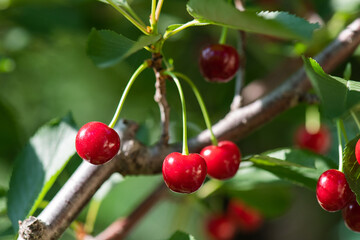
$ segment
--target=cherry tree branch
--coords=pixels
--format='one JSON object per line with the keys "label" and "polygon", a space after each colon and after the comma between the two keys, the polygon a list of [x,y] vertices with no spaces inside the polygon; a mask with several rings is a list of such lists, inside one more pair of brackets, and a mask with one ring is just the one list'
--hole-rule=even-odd
{"label": "cherry tree branch", "polygon": [[[180,145],[164,147],[158,145],[151,148],[145,147],[135,139],[136,124],[125,122],[120,135],[123,140],[120,153],[108,163],[100,166],[94,166],[83,163],[37,218],[31,217],[20,223],[19,239],[41,239],[45,240],[56,239],[61,235],[91,198],[95,192],[110,175],[117,171],[124,175],[131,174],[153,174],[161,172],[161,168],[164,157],[170,152],[181,150]],[[286,81],[268,95],[234,111],[229,112],[224,118],[214,125],[213,130],[216,136],[220,139],[239,140],[251,132],[284,111],[298,104],[301,98],[311,86],[303,68],[295,73]],[[340,34],[329,46],[316,56],[316,60],[321,64],[325,71],[329,72],[350,56],[360,43],[360,17],[343,30]],[[210,143],[210,133],[206,130],[189,141],[189,147],[192,152],[198,151],[204,146]]]}
{"label": "cherry tree branch", "polygon": [[[238,46],[238,51],[240,59],[239,69],[236,76],[235,82],[235,86],[234,97],[230,107],[231,110],[235,110],[241,107],[242,103],[242,97],[241,93],[243,88],[245,77],[245,73],[246,57],[245,53],[246,39],[246,33],[243,31],[238,31],[239,35]],[[245,9],[242,0],[235,0],[234,3],[235,3],[235,7],[240,11],[244,11]]]}

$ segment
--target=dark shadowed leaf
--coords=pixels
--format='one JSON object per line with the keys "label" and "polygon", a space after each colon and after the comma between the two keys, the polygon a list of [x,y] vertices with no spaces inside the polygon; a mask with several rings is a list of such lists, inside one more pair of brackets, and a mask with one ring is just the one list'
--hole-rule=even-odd
{"label": "dark shadowed leaf", "polygon": [[100,30],[92,29],[88,40],[87,47],[87,53],[96,65],[100,67],[108,67],[113,65],[125,58],[149,45],[154,43],[160,39],[161,35],[153,36],[142,36],[136,41],[131,40],[118,33],[108,30]]}
{"label": "dark shadowed leaf", "polygon": [[346,80],[341,78],[332,76],[325,73],[321,67],[314,59],[308,58],[303,58],[304,63],[306,72],[315,90],[321,101],[321,105],[324,112],[327,117],[332,118],[337,118],[344,114],[346,111],[355,105],[360,102],[360,82],[350,80]]}
{"label": "dark shadowed leaf", "polygon": [[[272,173],[276,176],[280,178],[291,182],[298,185],[306,187],[315,191],[318,178],[325,170],[336,167],[334,163],[329,159],[323,156],[315,154],[311,152],[303,150],[293,149],[281,149],[270,152],[267,152],[261,155],[256,155],[250,158],[249,160],[254,163],[254,166],[263,169]],[[296,163],[294,157],[294,156],[297,156]],[[313,165],[315,167],[308,167]]]}
{"label": "dark shadowed leaf", "polygon": [[54,120],[39,129],[29,141],[25,147],[18,155],[16,161],[10,182],[10,188],[8,194],[8,215],[12,222],[15,230],[18,228],[18,221],[33,213],[41,202],[47,192],[53,184],[58,176],[66,165],[68,161],[75,152],[75,136],[77,131],[70,115],[61,120]]}
{"label": "dark shadowed leaf", "polygon": [[181,231],[178,231],[174,233],[169,239],[170,240],[197,240],[194,237],[188,234]]}
{"label": "dark shadowed leaf", "polygon": [[343,154],[343,167],[344,173],[351,189],[356,194],[358,202],[359,202],[360,198],[360,187],[359,183],[360,175],[360,165],[356,159],[355,154],[355,146],[360,137],[360,136],[357,136],[357,137],[348,142],[345,147]]}
{"label": "dark shadowed leaf", "polygon": [[248,10],[240,11],[230,4],[229,4],[222,0],[190,0],[187,6],[187,10],[193,17],[201,22],[204,22],[241,30],[257,33],[270,35],[283,38],[291,39],[310,40],[313,32],[317,28],[319,28],[319,24],[312,24],[303,19],[287,13],[285,12],[257,12]]}

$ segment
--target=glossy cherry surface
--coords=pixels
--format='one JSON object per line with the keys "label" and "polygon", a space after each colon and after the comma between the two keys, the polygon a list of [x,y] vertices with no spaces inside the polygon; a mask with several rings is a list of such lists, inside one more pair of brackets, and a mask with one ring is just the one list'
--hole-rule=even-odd
{"label": "glossy cherry surface", "polygon": [[357,142],[357,143],[355,147],[355,155],[358,162],[360,165],[360,138]]}
{"label": "glossy cherry surface", "polygon": [[360,207],[354,198],[343,210],[342,213],[346,226],[351,230],[356,232],[360,232]]}
{"label": "glossy cherry surface", "polygon": [[236,231],[236,226],[232,220],[227,216],[222,214],[217,214],[219,215],[213,215],[209,217],[206,221],[206,231],[211,239],[216,240],[229,240],[233,239],[234,236]]}
{"label": "glossy cherry surface", "polygon": [[202,156],[198,154],[194,154],[184,155],[177,152],[173,152],[166,156],[163,162],[162,171],[164,180],[166,184],[172,191],[180,193],[191,193],[197,191],[203,183],[205,179],[207,172],[207,168],[206,163]]}
{"label": "glossy cherry surface", "polygon": [[207,166],[207,171],[210,176],[217,179],[227,179],[233,177],[237,173],[241,159],[241,154],[239,149],[236,144],[230,141],[222,141],[218,143],[218,146],[211,145],[206,147],[202,149],[200,153],[204,158],[206,162]]}
{"label": "glossy cherry surface", "polygon": [[231,46],[223,44],[214,44],[206,47],[202,49],[199,61],[200,70],[205,79],[211,82],[227,82],[232,79],[235,75],[239,67],[239,56],[235,48]]}
{"label": "glossy cherry surface", "polygon": [[331,212],[337,211],[343,209],[347,205],[354,195],[349,186],[344,173],[341,172],[335,169],[331,169],[324,172],[320,177],[317,184],[316,193],[317,199],[321,207],[325,210]]}
{"label": "glossy cherry surface", "polygon": [[80,157],[89,162],[96,165],[102,164],[108,161],[114,157],[118,153],[120,146],[120,140],[119,136],[115,130],[109,127],[105,124],[100,122],[89,122],[80,128],[76,136],[75,143],[76,150]]}
{"label": "glossy cherry surface", "polygon": [[331,146],[331,135],[329,131],[326,127],[322,126],[319,130],[319,131],[315,133],[311,133],[306,130],[305,126],[302,126],[296,131],[295,136],[295,143],[299,148],[306,149],[310,150],[316,153],[323,154],[327,153]]}
{"label": "glossy cherry surface", "polygon": [[233,199],[229,202],[228,209],[228,214],[231,218],[243,232],[253,232],[257,230],[262,226],[264,219],[262,214],[258,210],[238,199]]}

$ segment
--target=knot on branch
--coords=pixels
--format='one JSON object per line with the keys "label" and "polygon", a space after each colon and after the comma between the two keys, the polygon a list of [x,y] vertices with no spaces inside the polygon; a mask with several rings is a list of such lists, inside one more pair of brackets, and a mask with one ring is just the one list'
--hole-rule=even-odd
{"label": "knot on branch", "polygon": [[29,218],[23,221],[19,221],[19,234],[22,239],[31,240],[39,240],[46,239],[43,237],[45,232],[46,227],[45,223],[36,218],[37,217],[30,216]]}

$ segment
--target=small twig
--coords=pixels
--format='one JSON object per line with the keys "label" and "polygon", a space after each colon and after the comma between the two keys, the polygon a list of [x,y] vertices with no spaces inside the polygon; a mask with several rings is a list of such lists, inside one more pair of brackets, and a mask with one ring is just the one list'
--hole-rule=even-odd
{"label": "small twig", "polygon": [[[238,51],[240,60],[239,69],[236,76],[235,82],[235,86],[234,97],[232,102],[230,108],[232,111],[237,109],[241,107],[242,105],[242,97],[241,93],[244,85],[245,72],[246,58],[245,52],[246,42],[246,33],[243,31],[238,31],[239,32]],[[235,0],[235,7],[240,11],[244,11],[245,9],[242,0]]]}
{"label": "small twig", "polygon": [[162,75],[162,57],[160,53],[154,53],[152,59],[152,67],[154,71],[156,77],[156,81],[155,85],[156,91],[155,93],[154,100],[158,103],[160,111],[162,127],[162,133],[161,138],[159,144],[163,145],[167,145],[168,144],[169,136],[169,130],[170,112],[170,108],[167,101],[166,96],[166,76]]}
{"label": "small twig", "polygon": [[162,183],[138,206],[128,217],[119,219],[114,222],[105,230],[95,237],[95,240],[121,240],[125,238],[132,229],[150,210],[165,194],[167,189],[164,183]]}

